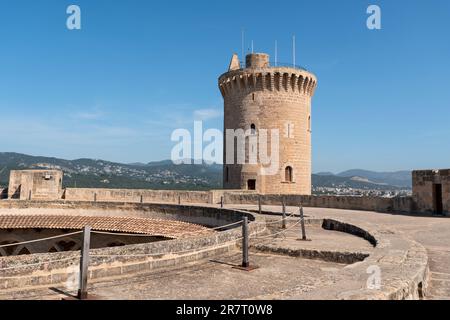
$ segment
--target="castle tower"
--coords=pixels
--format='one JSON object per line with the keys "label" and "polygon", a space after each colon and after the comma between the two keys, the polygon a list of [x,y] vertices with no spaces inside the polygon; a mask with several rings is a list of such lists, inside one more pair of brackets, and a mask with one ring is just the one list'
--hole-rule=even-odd
{"label": "castle tower", "polygon": [[[317,84],[316,76],[302,68],[291,66],[271,66],[269,62],[269,55],[261,53],[253,53],[246,56],[246,65],[242,69],[237,55],[233,55],[228,71],[219,77],[219,87],[224,99],[224,165],[223,180],[225,189],[233,189],[254,190],[264,194],[296,194],[311,195],[311,100]],[[271,132],[278,128],[279,136],[279,158],[275,170],[264,171],[268,163],[261,160],[259,156],[257,161],[248,162],[250,155],[249,151],[255,149],[249,141],[256,135],[258,151],[261,147],[260,140],[263,131],[267,130],[268,141],[267,150],[270,156],[272,145]],[[227,152],[228,158],[237,157],[237,139],[226,135],[227,129],[237,130],[242,129],[247,133],[245,147],[245,162],[227,161]],[[227,144],[232,143],[234,139],[234,153],[227,150]]]}

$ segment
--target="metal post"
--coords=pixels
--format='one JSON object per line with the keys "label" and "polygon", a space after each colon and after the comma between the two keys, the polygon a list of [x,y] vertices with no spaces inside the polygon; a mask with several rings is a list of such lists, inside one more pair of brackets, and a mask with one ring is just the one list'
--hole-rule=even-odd
{"label": "metal post", "polygon": [[178,196],[178,205],[181,205],[181,196]]}
{"label": "metal post", "polygon": [[283,197],[282,202],[282,229],[286,229],[286,209],[285,200]]}
{"label": "metal post", "polygon": [[242,244],[242,248],[243,256],[242,267],[244,268],[248,268],[250,264],[249,263],[249,254],[248,249],[249,244],[248,231],[248,217],[244,215],[242,225],[242,239],[243,237]]}
{"label": "metal post", "polygon": [[306,235],[305,226],[304,215],[303,208],[304,207],[300,206],[300,216],[301,228],[302,236],[301,240],[306,241],[307,239]]}
{"label": "metal post", "polygon": [[262,212],[261,196],[262,195],[259,195],[258,198],[258,205],[259,209],[257,210],[259,210],[259,214],[263,213]]}
{"label": "metal post", "polygon": [[143,203],[143,195],[140,195],[140,203]]}
{"label": "metal post", "polygon": [[90,239],[91,227],[87,226],[83,230],[83,235],[81,252],[80,267],[80,280],[79,285],[78,298],[81,300],[87,299],[88,295],[87,288],[88,273],[89,259]]}
{"label": "metal post", "polygon": [[221,208],[225,207],[224,206],[224,198],[225,197],[221,196]]}
{"label": "metal post", "polygon": [[32,196],[32,193],[30,189],[29,193],[28,200],[31,200]]}
{"label": "metal post", "polygon": [[97,193],[94,193],[94,202],[97,202]]}

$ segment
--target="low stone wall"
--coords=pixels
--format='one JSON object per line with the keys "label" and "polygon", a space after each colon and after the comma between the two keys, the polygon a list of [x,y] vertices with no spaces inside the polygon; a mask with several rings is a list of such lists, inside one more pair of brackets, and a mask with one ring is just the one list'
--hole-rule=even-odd
{"label": "low stone wall", "polygon": [[150,202],[173,203],[178,203],[179,199],[183,203],[192,203],[205,204],[212,203],[212,195],[210,191],[182,191],[160,190],[130,189],[109,189],[87,188],[66,188],[63,196],[65,200],[74,201],[87,201],[130,202]]}
{"label": "low stone wall", "polygon": [[[225,204],[257,204],[259,195],[255,192],[232,190],[190,191],[164,190],[126,189],[75,188],[66,188],[63,194],[63,200],[70,201],[105,202],[142,203],[193,204],[220,204],[222,197]],[[412,197],[398,197],[394,198],[346,196],[314,196],[273,194],[271,195],[261,195],[262,203],[268,205],[280,205],[282,200],[285,199],[286,205],[295,206],[301,204],[306,207],[316,207],[371,211],[409,213],[416,212],[416,206]]]}
{"label": "low stone wall", "polygon": [[[313,196],[291,195],[285,195],[278,194],[274,195],[261,195],[261,201],[263,205],[281,205],[283,198],[287,206],[297,206],[301,204],[305,207],[316,207],[355,210],[360,210],[384,212],[391,212],[410,213],[414,211],[413,201],[412,197],[401,197],[393,198],[371,197],[341,196]],[[259,194],[253,193],[245,193],[229,192],[225,194],[225,203],[232,204],[254,204],[258,203]]]}
{"label": "low stone wall", "polygon": [[372,225],[355,225],[351,223],[344,222],[333,219],[324,219],[331,223],[337,231],[341,229],[352,234],[358,235],[364,238],[368,236],[376,241],[376,246],[373,253],[367,258],[363,262],[348,266],[346,272],[353,274],[372,274],[377,269],[381,271],[381,287],[377,289],[363,288],[358,290],[342,291],[336,296],[338,299],[349,300],[415,300],[422,299],[427,296],[428,292],[429,272],[429,265],[427,251],[422,245],[412,240],[405,238],[399,233],[394,232],[388,233],[384,230],[373,229]]}

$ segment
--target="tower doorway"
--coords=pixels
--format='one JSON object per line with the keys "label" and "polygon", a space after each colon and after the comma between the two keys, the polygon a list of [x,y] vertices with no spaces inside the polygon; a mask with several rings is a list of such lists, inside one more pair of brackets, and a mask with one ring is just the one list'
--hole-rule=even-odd
{"label": "tower doorway", "polygon": [[247,183],[247,189],[250,190],[256,190],[256,179],[249,179]]}
{"label": "tower doorway", "polygon": [[442,184],[434,184],[433,187],[433,202],[434,212],[439,215],[442,215],[443,213],[443,207],[442,188]]}

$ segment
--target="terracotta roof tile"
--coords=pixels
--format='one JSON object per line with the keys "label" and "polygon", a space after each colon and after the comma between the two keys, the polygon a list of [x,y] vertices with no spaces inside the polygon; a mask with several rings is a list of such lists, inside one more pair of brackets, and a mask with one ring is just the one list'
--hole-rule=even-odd
{"label": "terracotta roof tile", "polygon": [[130,217],[82,216],[44,215],[0,215],[0,229],[32,229],[36,228],[49,229],[61,229],[80,230],[86,226],[90,226],[95,231],[101,231],[127,233],[142,234],[154,236],[160,236],[172,238],[188,237],[193,236],[209,234],[214,231],[203,226],[179,221],[171,220]]}

